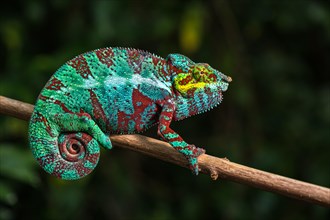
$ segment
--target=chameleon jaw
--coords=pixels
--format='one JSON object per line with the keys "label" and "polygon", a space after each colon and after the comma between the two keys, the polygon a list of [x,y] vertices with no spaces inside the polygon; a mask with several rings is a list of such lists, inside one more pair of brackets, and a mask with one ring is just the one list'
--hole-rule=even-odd
{"label": "chameleon jaw", "polygon": [[220,90],[224,92],[227,91],[228,87],[229,87],[229,83],[221,81],[217,83],[217,87],[221,89]]}

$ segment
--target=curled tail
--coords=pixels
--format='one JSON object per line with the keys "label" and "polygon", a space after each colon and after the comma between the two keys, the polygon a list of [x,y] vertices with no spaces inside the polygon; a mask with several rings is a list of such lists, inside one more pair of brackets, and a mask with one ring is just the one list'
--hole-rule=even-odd
{"label": "curled tail", "polygon": [[57,177],[67,180],[72,180],[79,179],[91,173],[98,163],[100,154],[100,144],[109,149],[112,147],[109,137],[104,134],[87,113],[75,114],[68,113],[52,115],[47,117],[41,113],[35,110],[31,118],[29,126],[29,139],[32,152],[42,168],[47,172]]}

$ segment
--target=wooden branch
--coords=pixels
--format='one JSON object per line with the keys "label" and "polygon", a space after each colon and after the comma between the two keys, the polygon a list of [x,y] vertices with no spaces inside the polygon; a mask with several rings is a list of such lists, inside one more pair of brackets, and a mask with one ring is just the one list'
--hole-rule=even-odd
{"label": "wooden branch", "polygon": [[[200,168],[202,173],[209,174],[213,180],[216,180],[218,177],[239,183],[244,184],[290,197],[328,207],[330,207],[330,189],[312,184],[277,175],[234,163],[225,158],[219,158],[205,154],[198,158]],[[158,140],[140,135],[112,135],[111,140],[114,145],[124,148],[142,153],[183,167],[187,167],[187,163],[184,157],[172,148],[168,143]],[[33,109],[33,105],[32,105],[15,100],[0,96],[0,113],[16,117],[24,120],[28,120],[32,113]]]}
{"label": "wooden branch", "polygon": [[28,121],[29,120],[34,108],[34,106],[30,104],[19,101],[2,96],[0,96],[0,113],[5,115],[9,115],[20,119]]}

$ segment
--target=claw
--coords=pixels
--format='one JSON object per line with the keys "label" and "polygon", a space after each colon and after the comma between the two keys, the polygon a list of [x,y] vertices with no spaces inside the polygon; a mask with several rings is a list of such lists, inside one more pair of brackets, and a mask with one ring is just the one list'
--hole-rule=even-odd
{"label": "claw", "polygon": [[199,148],[193,145],[193,156],[198,157],[201,155],[205,153],[205,149],[201,148]]}

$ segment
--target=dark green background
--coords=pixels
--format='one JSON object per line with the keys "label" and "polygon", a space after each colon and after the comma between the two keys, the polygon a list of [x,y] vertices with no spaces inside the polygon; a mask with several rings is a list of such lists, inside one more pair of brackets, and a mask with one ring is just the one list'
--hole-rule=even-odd
{"label": "dark green background", "polygon": [[[219,108],[209,112],[172,125],[187,141],[206,148],[208,153],[220,157],[226,157],[235,162],[282,175],[324,186],[330,187],[330,137],[329,62],[330,20],[329,5],[322,1],[278,1],[274,0],[234,1],[180,1],[176,0],[135,2],[131,1],[31,1],[16,1],[1,2],[0,21],[0,94],[33,104],[38,94],[48,79],[64,62],[83,52],[102,47],[113,46],[140,48],[165,57],[170,53],[183,53],[198,62],[205,62],[231,76],[233,80]],[[91,175],[81,181],[67,182],[53,178],[41,170],[30,154],[27,137],[27,122],[1,115],[0,154],[0,219],[193,219],[326,219],[330,217],[328,209],[223,180],[214,182],[206,175],[193,176],[188,170],[136,153],[117,148],[110,151],[103,151],[99,165]],[[154,127],[146,134],[154,137],[157,131]]]}

